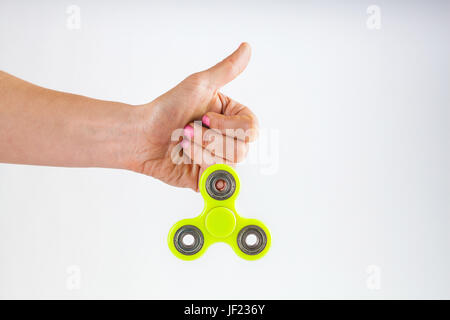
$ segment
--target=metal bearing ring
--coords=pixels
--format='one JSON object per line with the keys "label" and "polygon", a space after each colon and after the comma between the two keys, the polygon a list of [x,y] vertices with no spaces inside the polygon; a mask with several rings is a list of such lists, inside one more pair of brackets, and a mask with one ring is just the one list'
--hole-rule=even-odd
{"label": "metal bearing ring", "polygon": [[[193,255],[197,253],[202,249],[204,241],[203,233],[196,227],[192,225],[184,225],[177,230],[174,236],[174,244],[176,249],[181,253],[185,255]],[[194,238],[193,244],[187,244],[183,242],[184,237],[190,235]]]}
{"label": "metal bearing ring", "polygon": [[[258,226],[254,225],[250,225],[241,229],[238,235],[237,239],[237,243],[240,250],[246,254],[251,255],[256,255],[263,251],[266,246],[267,242],[267,238],[266,234],[262,228]],[[253,244],[248,244],[246,240],[249,235],[254,235],[256,238],[256,242]]]}
{"label": "metal bearing ring", "polygon": [[[236,182],[232,174],[224,170],[217,170],[212,173],[207,177],[206,182],[206,190],[209,195],[214,199],[219,200],[225,200],[231,197],[234,193],[236,189]],[[224,183],[224,188],[221,190],[218,189],[217,184],[222,179]]]}

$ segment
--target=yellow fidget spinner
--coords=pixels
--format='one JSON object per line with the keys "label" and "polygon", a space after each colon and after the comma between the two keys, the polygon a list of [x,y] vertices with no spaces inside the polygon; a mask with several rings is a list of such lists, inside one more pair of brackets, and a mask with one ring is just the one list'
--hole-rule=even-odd
{"label": "yellow fidget spinner", "polygon": [[205,201],[204,209],[200,215],[195,218],[181,220],[172,227],[168,236],[168,245],[173,254],[182,260],[194,260],[201,256],[211,244],[218,242],[224,242],[229,244],[239,257],[249,260],[256,260],[265,255],[270,248],[271,240],[270,232],[263,223],[255,219],[248,219],[239,216],[235,208],[235,200],[239,192],[240,183],[237,173],[230,166],[222,164],[215,164],[204,171],[199,182],[200,192]]}

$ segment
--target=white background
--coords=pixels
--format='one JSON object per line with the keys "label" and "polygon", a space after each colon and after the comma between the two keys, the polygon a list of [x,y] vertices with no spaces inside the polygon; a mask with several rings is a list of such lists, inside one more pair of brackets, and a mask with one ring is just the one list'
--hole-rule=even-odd
{"label": "white background", "polygon": [[[207,68],[234,50],[242,40],[251,43],[254,53],[248,69],[222,91],[256,111],[262,130],[268,134],[252,147],[251,160],[237,168],[242,182],[237,205],[240,215],[262,219],[272,231],[273,245],[266,257],[254,263],[239,259],[227,245],[213,245],[202,258],[189,263],[176,259],[168,249],[165,237],[174,222],[201,213],[202,196],[186,189],[177,189],[140,174],[111,169],[76,169],[7,165],[0,165],[0,298],[245,298],[250,299],[311,298],[450,298],[450,251],[449,54],[450,6],[448,1],[249,1],[158,1],[0,1],[0,69],[42,86],[98,98],[137,104],[150,101],[193,72]],[[381,10],[381,30],[367,28],[367,8],[375,3]],[[81,11],[80,30],[67,28],[68,6],[77,5]]]}

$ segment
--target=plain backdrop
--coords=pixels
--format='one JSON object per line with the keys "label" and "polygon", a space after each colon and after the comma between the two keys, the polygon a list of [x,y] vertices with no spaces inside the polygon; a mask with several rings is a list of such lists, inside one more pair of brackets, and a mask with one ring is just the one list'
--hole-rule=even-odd
{"label": "plain backdrop", "polygon": [[[210,67],[234,50],[242,40],[250,43],[254,52],[249,67],[238,79],[223,88],[223,92],[252,108],[259,118],[262,136],[252,147],[249,160],[236,168],[241,179],[241,192],[236,205],[241,215],[263,220],[271,230],[273,241],[271,250],[263,259],[253,262],[240,259],[224,244],[213,245],[202,258],[189,263],[176,259],[169,250],[165,239],[172,224],[181,219],[199,215],[204,204],[200,195],[190,190],[173,188],[147,176],[120,170],[92,168],[87,169],[8,165],[0,164],[0,298],[144,298],[206,299],[392,298],[450,298],[450,144],[449,50],[450,10],[449,1],[126,1],[0,1],[0,69],[41,86],[102,99],[138,104],[148,102],[177,84],[189,74]],[[371,24],[372,4],[380,14],[378,28]],[[72,16],[79,9],[79,24]]]}

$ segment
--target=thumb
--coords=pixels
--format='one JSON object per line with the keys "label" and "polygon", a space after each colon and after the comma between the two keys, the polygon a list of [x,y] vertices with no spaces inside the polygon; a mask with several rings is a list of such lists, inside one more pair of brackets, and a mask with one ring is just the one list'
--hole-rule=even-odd
{"label": "thumb", "polygon": [[209,78],[209,81],[218,88],[223,86],[237,77],[247,66],[250,59],[251,53],[251,48],[248,43],[244,42],[239,47],[239,48],[226,58],[214,66],[205,71]]}

